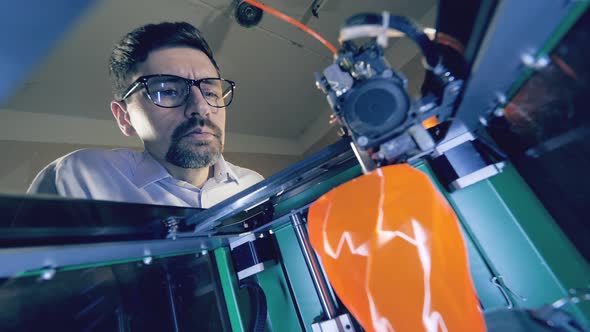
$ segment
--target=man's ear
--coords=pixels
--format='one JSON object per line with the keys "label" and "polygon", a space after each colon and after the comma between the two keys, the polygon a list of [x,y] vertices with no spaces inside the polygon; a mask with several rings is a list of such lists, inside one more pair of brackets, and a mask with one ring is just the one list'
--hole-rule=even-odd
{"label": "man's ear", "polygon": [[131,123],[128,111],[127,110],[127,106],[125,103],[118,101],[112,101],[110,105],[112,113],[115,118],[122,133],[126,136],[133,136],[137,134]]}

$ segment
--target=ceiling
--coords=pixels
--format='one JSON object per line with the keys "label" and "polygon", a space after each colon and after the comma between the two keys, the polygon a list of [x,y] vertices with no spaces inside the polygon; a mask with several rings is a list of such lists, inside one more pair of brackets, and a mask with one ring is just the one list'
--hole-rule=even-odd
{"label": "ceiling", "polygon": [[[245,145],[256,145],[258,152],[293,154],[302,153],[325,135],[330,129],[328,122],[330,111],[324,95],[315,88],[313,72],[322,70],[331,63],[331,55],[328,49],[311,37],[292,26],[266,13],[258,27],[243,28],[235,22],[231,8],[232,0],[100,0],[79,18],[74,28],[70,29],[16,93],[4,103],[3,137],[17,135],[14,140],[40,140],[54,142],[88,142],[97,145],[138,145],[137,141],[122,144],[122,135],[114,140],[111,134],[117,130],[109,109],[111,93],[108,77],[107,62],[113,45],[126,33],[142,24],[166,21],[188,21],[201,29],[213,48],[223,76],[237,81],[238,87],[235,101],[228,111],[228,141],[233,141],[234,150],[249,152]],[[325,5],[319,10],[319,18],[311,17],[307,24],[332,43],[336,43],[339,27],[345,19],[359,12],[379,12],[387,10],[394,14],[408,16],[428,26],[433,26],[436,14],[435,0],[324,0]],[[394,68],[407,69],[414,74],[419,65],[417,48],[407,41],[399,40],[391,44],[387,51],[387,57]],[[298,19],[304,18],[312,1],[268,0],[264,3]],[[415,75],[408,77],[411,85],[417,86],[423,77]],[[22,122],[33,126],[24,132],[13,128]],[[111,130],[108,134],[87,129],[91,127]],[[64,135],[63,130],[71,130],[79,133]],[[19,120],[21,114],[28,120]]]}

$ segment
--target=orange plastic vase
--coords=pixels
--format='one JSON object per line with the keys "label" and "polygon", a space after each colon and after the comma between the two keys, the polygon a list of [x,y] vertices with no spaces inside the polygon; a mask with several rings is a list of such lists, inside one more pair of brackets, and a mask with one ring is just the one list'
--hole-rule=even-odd
{"label": "orange plastic vase", "polygon": [[448,203],[424,173],[404,164],[384,167],[339,186],[323,196],[311,206],[308,216],[308,228],[311,244],[320,257],[329,280],[341,300],[367,331],[426,332],[444,331],[471,332],[486,331],[484,321],[469,273],[467,254],[457,218]]}

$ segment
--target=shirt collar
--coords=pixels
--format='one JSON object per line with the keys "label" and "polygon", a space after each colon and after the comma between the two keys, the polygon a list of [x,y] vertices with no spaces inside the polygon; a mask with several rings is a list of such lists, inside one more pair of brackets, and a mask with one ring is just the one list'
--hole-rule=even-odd
{"label": "shirt collar", "polygon": [[239,184],[239,180],[237,175],[236,175],[234,170],[225,160],[221,154],[219,159],[214,166],[214,178],[217,182],[234,181]]}
{"label": "shirt collar", "polygon": [[[133,176],[133,182],[138,188],[142,188],[148,185],[172,176],[168,172],[160,163],[153,158],[148,151],[144,149],[141,159],[138,164],[135,172]],[[217,182],[234,181],[239,184],[239,180],[235,172],[225,160],[221,154],[219,159],[214,166],[214,180]]]}
{"label": "shirt collar", "polygon": [[138,164],[135,172],[133,176],[133,182],[138,188],[142,188],[150,184],[171,176],[165,168],[157,161],[153,158],[147,150],[144,150],[141,159]]}

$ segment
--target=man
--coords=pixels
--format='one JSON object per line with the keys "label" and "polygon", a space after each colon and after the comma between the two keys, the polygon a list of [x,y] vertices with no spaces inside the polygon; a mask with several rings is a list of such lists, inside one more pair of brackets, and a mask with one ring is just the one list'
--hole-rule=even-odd
{"label": "man", "polygon": [[145,25],[129,33],[115,46],[110,59],[110,75],[114,92],[111,110],[122,133],[127,136],[139,136],[144,146],[143,153],[127,149],[105,150],[87,149],[74,152],[53,162],[39,173],[29,188],[29,193],[46,193],[81,198],[207,208],[262,180],[258,173],[227,163],[222,156],[225,134],[226,107],[232,102],[235,84],[231,81],[220,78],[219,68],[207,43],[196,28],[186,22]]}

